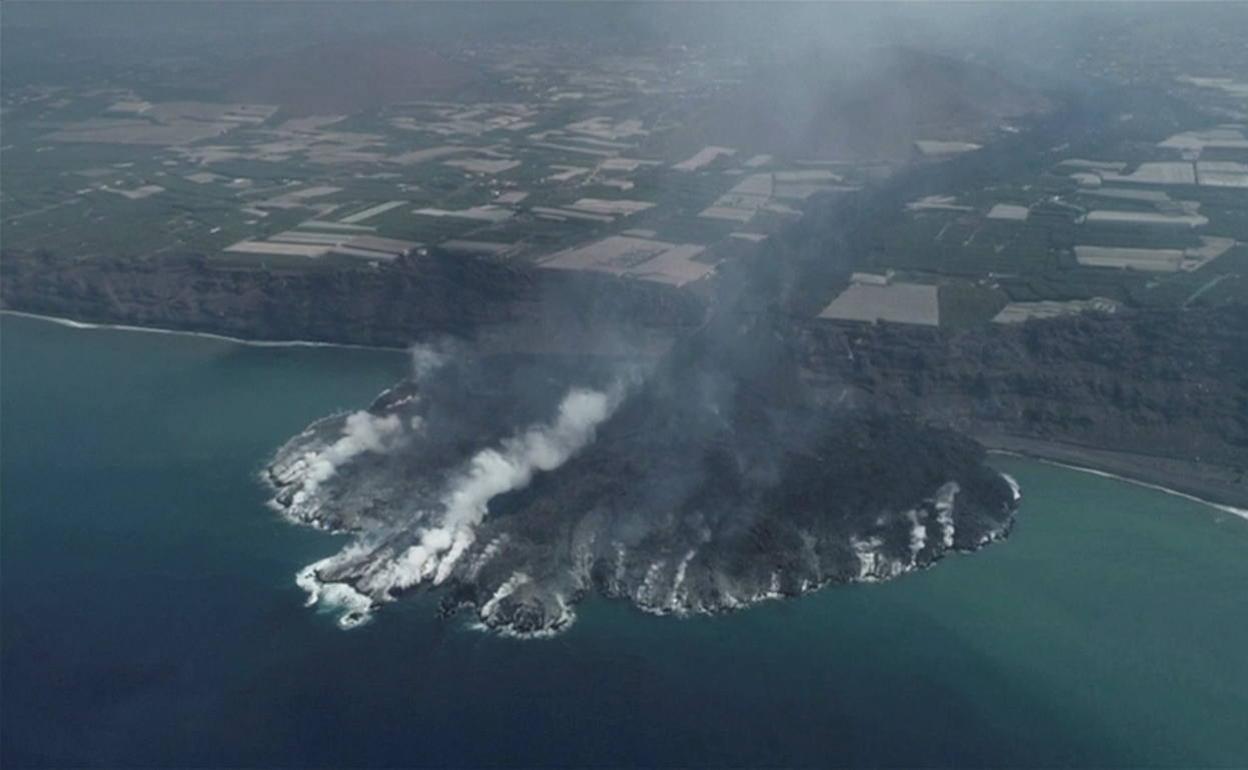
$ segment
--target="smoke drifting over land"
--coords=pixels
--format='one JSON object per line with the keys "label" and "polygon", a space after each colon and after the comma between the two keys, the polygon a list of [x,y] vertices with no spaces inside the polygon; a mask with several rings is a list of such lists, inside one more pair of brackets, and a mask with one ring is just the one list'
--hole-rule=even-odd
{"label": "smoke drifting over land", "polygon": [[[1007,533],[1018,494],[1005,480],[982,465],[982,450],[968,440],[851,404],[844,391],[803,384],[800,368],[784,346],[766,345],[776,330],[762,321],[687,342],[655,368],[609,362],[506,360],[461,354],[433,372],[398,384],[363,412],[323,420],[282,448],[270,470],[278,507],[297,521],[356,532],[352,546],[303,570],[297,579],[315,601],[339,608],[344,627],[364,622],[373,610],[408,591],[438,588],[448,611],[466,607],[486,627],[517,635],[541,635],[564,629],[575,619],[574,605],[591,592],[624,599],[649,612],[680,614],[723,611],[840,582],[886,579],[932,563],[951,551],[975,549]],[[346,457],[328,477],[320,473],[320,457]],[[347,455],[335,449],[347,441],[363,449]]]}
{"label": "smoke drifting over land", "polygon": [[[424,126],[452,132],[447,146],[497,155],[618,108],[634,138],[570,137],[552,150],[635,165],[636,183],[587,172],[582,183],[613,181],[648,197],[640,210],[672,215],[679,238],[696,242],[687,275],[595,262],[559,269],[541,262],[552,250],[627,231],[614,215],[557,213],[558,229],[538,215],[553,176],[529,170],[553,147],[529,147],[515,165],[534,179],[500,177],[485,208],[534,228],[493,233],[503,257],[445,252],[440,226],[385,266],[284,275],[186,266],[196,291],[184,293],[158,270],[82,265],[9,270],[5,292],[34,306],[48,293],[87,316],[160,323],[171,313],[184,325],[262,337],[393,344],[445,334],[460,342],[412,350],[412,373],[365,409],[320,419],[280,449],[266,473],[278,511],[299,523],[352,534],[351,545],[298,573],[311,602],[340,607],[342,625],[353,626],[409,591],[438,590],[448,612],[462,610],[499,632],[529,635],[559,631],[574,620],[576,603],[595,592],[659,613],[717,612],[843,582],[887,579],[1003,537],[1012,522],[1018,491],[983,463],[983,448],[961,435],[923,425],[873,403],[869,395],[812,370],[797,345],[800,324],[828,302],[831,286],[857,268],[836,209],[817,200],[872,184],[910,160],[915,139],[982,141],[1004,121],[1052,106],[1031,82],[1014,80],[967,53],[968,26],[991,26],[979,9],[945,13],[817,6],[700,8],[678,4],[446,6],[319,7],[293,26],[282,6],[239,9],[246,31],[196,24],[231,42],[209,72],[186,75],[215,99],[259,99],[285,115],[356,113],[331,139],[365,143],[336,155],[333,163],[390,163]],[[447,88],[473,108],[431,123],[423,112],[370,115],[393,103],[442,99]],[[713,220],[723,190],[701,199],[708,174],[730,191],[757,177],[766,193],[738,193],[727,223]],[[680,160],[724,144],[740,150],[732,169],[681,168]],[[139,23],[153,40],[203,9],[163,8]],[[130,50],[131,24],[121,36],[79,30],[84,53],[107,43]],[[434,173],[382,206],[448,189]],[[787,177],[788,204],[774,202],[772,157]],[[478,146],[456,132],[479,121],[491,144]],[[504,212],[493,202],[504,188],[515,202]],[[746,259],[736,247],[764,243]],[[415,169],[375,175],[406,179]]]}
{"label": "smoke drifting over land", "polygon": [[[603,343],[576,347],[596,358],[493,356],[468,341],[381,395],[362,415],[322,419],[281,449],[268,472],[278,508],[295,521],[355,534],[350,547],[301,571],[298,579],[313,601],[341,607],[340,623],[351,627],[406,592],[438,590],[446,612],[465,611],[486,627],[513,635],[556,633],[574,621],[576,604],[592,593],[626,600],[648,612],[678,614],[722,612],[836,583],[881,580],[930,565],[951,552],[974,550],[1007,534],[1017,502],[1017,489],[983,464],[984,450],[968,438],[874,408],[869,397],[829,378],[812,376],[796,343],[794,319],[811,296],[825,300],[827,278],[851,270],[838,215],[829,205],[798,233],[776,232],[755,259],[723,261],[689,296],[704,304],[703,317],[674,333],[675,342],[657,362],[630,361],[625,324],[600,323],[609,304],[584,302],[585,286],[550,284],[542,303],[579,308],[554,334],[582,326]],[[1007,92],[1000,77],[976,65],[877,49],[878,38],[855,38],[856,18],[784,56],[760,39],[743,50],[759,58],[756,81],[694,115],[669,141],[700,147],[728,131],[725,141],[798,156],[890,158],[935,126],[944,131],[962,115],[969,136],[1004,117],[1044,105],[1028,90]],[[893,100],[872,100],[862,89],[883,89],[888,78],[905,81]],[[677,42],[629,27],[655,49]],[[317,469],[345,454],[352,450],[325,478]],[[721,41],[743,33],[744,27],[716,31]],[[642,323],[648,314],[639,306],[627,318]],[[772,130],[777,122],[796,128],[782,136]],[[794,66],[795,61],[824,65],[812,70]],[[776,120],[739,119],[775,113]]]}

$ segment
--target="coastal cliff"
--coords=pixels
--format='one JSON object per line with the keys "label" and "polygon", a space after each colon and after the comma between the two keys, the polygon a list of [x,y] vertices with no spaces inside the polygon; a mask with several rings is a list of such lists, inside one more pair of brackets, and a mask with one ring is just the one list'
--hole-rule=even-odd
{"label": "coastal cliff", "polygon": [[892,325],[837,324],[817,321],[802,324],[800,345],[808,377],[847,382],[856,398],[972,435],[991,447],[1155,480],[1185,492],[1238,507],[1248,507],[1248,305],[1227,305],[1183,311],[1132,311],[1111,315],[1089,315],[986,327],[957,333]]}
{"label": "coastal cliff", "polygon": [[[1098,314],[953,331],[889,324],[873,325],[776,316],[775,333],[793,340],[806,378],[844,384],[854,400],[969,434],[987,446],[1157,480],[1182,491],[1225,504],[1248,508],[1248,309],[1233,304],[1216,307]],[[89,321],[215,333],[257,340],[301,340],[394,347],[446,336],[472,340],[482,353],[660,353],[704,323],[708,309],[692,292],[599,274],[541,270],[478,260],[425,257],[378,270],[330,270],[294,273],[221,270],[198,258],[161,261],[75,260],[46,256],[6,254],[0,262],[0,298],[7,309]]]}
{"label": "coastal cliff", "polygon": [[402,348],[416,341],[447,336],[473,340],[483,348],[509,352],[661,352],[677,334],[700,323],[706,308],[695,295],[659,284],[619,278],[601,273],[546,270],[480,259],[433,255],[408,257],[395,264],[373,269],[313,269],[301,271],[234,270],[216,268],[210,261],[196,257],[145,260],[99,259],[79,260],[61,256],[5,252],[0,258],[0,302],[5,309],[97,323],[142,326],[211,333],[257,340],[298,340]]}

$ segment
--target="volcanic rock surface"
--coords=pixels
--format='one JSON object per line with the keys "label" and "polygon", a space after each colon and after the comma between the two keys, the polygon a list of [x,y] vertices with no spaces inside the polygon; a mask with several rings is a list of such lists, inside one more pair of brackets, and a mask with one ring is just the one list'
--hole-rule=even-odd
{"label": "volcanic rock surface", "polygon": [[656,367],[624,362],[480,358],[467,353],[418,350],[414,376],[383,393],[367,410],[318,421],[280,450],[267,472],[277,508],[299,523],[356,533],[352,545],[301,572],[298,579],[314,601],[339,607],[344,627],[364,622],[374,609],[411,591],[439,588],[446,611],[467,610],[485,627],[525,637],[558,632],[575,620],[575,604],[592,592],[628,600],[646,612],[678,614],[719,612],[816,589],[826,584],[888,579],[935,562],[950,552],[976,549],[1008,533],[1019,495],[1014,483],[983,465],[984,450],[967,438],[850,404],[837,386],[809,387],[787,348],[761,344],[775,332],[763,321],[734,332],[729,343],[714,335],[687,341]]}

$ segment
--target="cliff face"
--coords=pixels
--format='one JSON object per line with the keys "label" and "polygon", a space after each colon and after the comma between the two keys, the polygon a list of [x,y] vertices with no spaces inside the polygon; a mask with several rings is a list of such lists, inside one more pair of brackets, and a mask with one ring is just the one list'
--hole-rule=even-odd
{"label": "cliff face", "polygon": [[299,272],[221,270],[196,257],[147,261],[66,258],[6,253],[0,261],[0,296],[6,309],[68,317],[84,321],[199,331],[264,340],[303,340],[400,347],[422,339],[448,335],[476,340],[487,348],[541,352],[609,351],[614,348],[662,348],[678,331],[700,323],[705,308],[693,295],[660,285],[589,273],[556,272],[471,259],[428,256],[373,270],[330,269]]}
{"label": "cliff face", "polygon": [[813,378],[843,380],[874,401],[977,435],[996,433],[1068,442],[1137,454],[1219,464],[1243,473],[1248,467],[1248,305],[1166,312],[1132,312],[1109,316],[1085,316],[985,328],[957,334],[888,325],[837,325],[821,322],[806,323],[800,335],[806,367]]}
{"label": "cliff face", "polygon": [[[977,435],[1006,434],[1221,465],[1233,469],[1248,469],[1248,306],[1074,317],[953,333],[893,325],[841,325],[820,320],[783,322],[776,334],[797,346],[806,378],[846,384],[857,398]],[[137,262],[6,255],[0,262],[0,295],[6,308],[96,322],[153,326],[273,340],[294,339],[400,347],[422,339],[450,336],[473,340],[482,352],[661,352],[676,337],[704,321],[705,307],[695,295],[666,287],[602,275],[538,270],[482,261],[426,257],[379,270],[332,270],[286,274],[217,270],[196,259]]]}

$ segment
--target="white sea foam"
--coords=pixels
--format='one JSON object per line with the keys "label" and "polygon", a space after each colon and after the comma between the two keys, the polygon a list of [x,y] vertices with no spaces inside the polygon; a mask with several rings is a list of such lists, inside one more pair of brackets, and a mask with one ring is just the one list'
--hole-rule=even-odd
{"label": "white sea foam", "polygon": [[1158,484],[1097,469],[1034,456],[1006,450],[993,450],[994,453],[1012,456],[1021,456],[1047,464],[1093,475],[1116,480],[1153,490],[1201,504],[1243,519],[1248,521],[1248,509],[1241,508],[1211,501]]}
{"label": "white sea foam", "polygon": [[1100,470],[1048,460],[1040,460],[1046,463],[1086,473],[1129,483],[1202,504],[1232,515],[1248,520],[1248,509],[1239,508],[1206,500],[1193,495],[1159,485]]}
{"label": "white sea foam", "polygon": [[45,321],[80,330],[104,330],[189,336],[215,340],[252,347],[327,347],[392,351],[400,348],[302,340],[272,341],[247,339],[206,332],[200,332],[116,324],[99,324],[72,320],[66,318],[5,309],[0,312],[5,314]]}
{"label": "white sea foam", "polygon": [[308,593],[307,606],[320,606],[329,610],[341,611],[337,621],[340,627],[348,629],[361,625],[370,619],[373,606],[372,600],[345,583],[323,582],[317,577],[317,570],[330,565],[340,558],[342,554],[307,566],[297,573],[295,581],[297,585]]}

